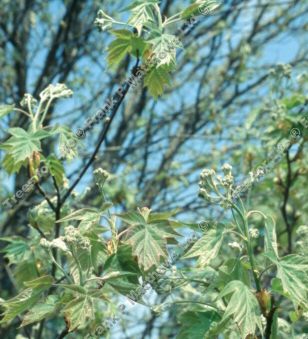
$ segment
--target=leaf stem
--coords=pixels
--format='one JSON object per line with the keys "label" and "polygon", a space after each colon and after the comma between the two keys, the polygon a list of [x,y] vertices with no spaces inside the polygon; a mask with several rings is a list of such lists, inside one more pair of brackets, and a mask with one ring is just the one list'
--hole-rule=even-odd
{"label": "leaf stem", "polygon": [[[253,251],[249,234],[249,230],[248,226],[247,219],[243,214],[239,207],[232,203],[232,207],[236,210],[240,217],[243,223],[245,235],[247,239],[246,240],[245,242],[250,264],[251,266],[252,272],[256,287],[258,293],[261,291],[261,287],[259,279],[256,273]],[[237,223],[236,218],[235,221]]]}
{"label": "leaf stem", "polygon": [[69,282],[73,283],[72,279],[71,279],[62,267],[55,259],[53,255],[51,250],[49,248],[48,252],[50,257],[52,261],[55,265],[57,267],[58,267],[65,276]]}

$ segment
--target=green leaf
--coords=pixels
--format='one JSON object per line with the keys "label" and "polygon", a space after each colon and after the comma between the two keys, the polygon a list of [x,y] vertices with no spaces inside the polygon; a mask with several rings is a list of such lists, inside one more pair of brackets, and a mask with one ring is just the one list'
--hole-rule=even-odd
{"label": "green leaf", "polygon": [[76,293],[77,293],[78,297],[80,295],[85,295],[87,294],[87,290],[83,287],[79,285],[69,284],[59,284],[58,286],[68,290],[69,291]]}
{"label": "green leaf", "polygon": [[57,305],[58,297],[53,295],[51,295],[46,299],[44,303],[38,303],[32,307],[28,313],[26,313],[24,317],[22,322],[21,327],[26,326],[33,323],[38,322],[46,318],[48,318],[54,315],[58,309]]}
{"label": "green leaf", "polygon": [[[108,58],[107,56],[108,64],[112,67],[117,66],[124,59],[127,54],[131,52],[131,38],[133,33],[127,30],[126,31],[126,35],[113,41],[108,47]],[[120,30],[123,31],[125,30]]]}
{"label": "green leaf", "polygon": [[155,213],[151,213],[149,216],[149,222],[154,222],[166,220],[170,218],[175,215],[181,211],[181,209],[176,209],[174,210],[169,212]]}
{"label": "green leaf", "polygon": [[148,41],[152,46],[152,51],[159,61],[156,66],[156,68],[157,68],[163,65],[167,65],[174,66],[176,63],[176,52],[177,48],[182,48],[183,46],[181,42],[179,40],[175,35],[166,34],[162,34]]}
{"label": "green leaf", "polygon": [[129,20],[128,23],[135,27],[137,30],[139,35],[141,34],[143,26],[152,22],[155,22],[154,5],[159,3],[158,2],[157,0],[136,0],[138,1],[134,1],[131,5],[126,8],[127,9],[131,10],[132,15]]}
{"label": "green leaf", "polygon": [[70,128],[66,126],[58,126],[54,128],[53,129],[50,133],[55,134],[59,134],[59,149],[62,157],[64,157],[69,160],[71,160],[77,156],[78,152],[77,148],[79,140],[76,135],[72,132]]}
{"label": "green leaf", "polygon": [[277,240],[276,229],[273,219],[271,223],[269,223],[266,219],[265,224],[265,255],[270,258],[274,260],[279,257],[278,252]]}
{"label": "green leaf", "polygon": [[138,37],[129,30],[115,30],[111,32],[118,38],[111,42],[111,43],[108,47],[108,56],[107,58],[108,62],[111,67],[117,66],[123,60],[127,54],[130,54],[142,56],[144,51],[146,47],[146,42],[142,38]]}
{"label": "green leaf", "polygon": [[13,105],[0,105],[0,118],[2,118],[8,114],[13,111],[15,106]]}
{"label": "green leaf", "polygon": [[[132,246],[133,255],[136,255],[140,266],[144,268],[144,270],[148,270],[153,266],[158,266],[161,258],[167,258],[167,251],[166,247],[168,238],[175,240],[174,236],[178,234],[172,230],[168,219],[153,223],[149,221],[150,210],[146,209],[140,209],[138,217],[136,213],[133,216],[133,221],[128,221],[127,214],[121,215],[119,216],[131,225],[128,230],[126,242]],[[132,218],[131,214],[130,218]]]}
{"label": "green leaf", "polygon": [[[79,228],[82,234],[96,230],[104,211],[104,210],[108,209],[111,205],[110,203],[106,203],[101,210],[96,209],[92,208],[86,208],[75,211],[72,213],[66,216],[57,222],[64,222],[76,220],[76,221],[80,221],[78,228]],[[99,227],[100,233],[103,233],[106,229],[100,226]]]}
{"label": "green leaf", "polygon": [[8,154],[6,154],[4,158],[2,163],[3,167],[7,172],[9,174],[18,173],[20,170],[21,166],[25,164],[25,162],[21,161],[20,162],[16,162],[12,155]]}
{"label": "green leaf", "polygon": [[144,223],[145,221],[144,217],[138,212],[137,212],[131,211],[133,212],[128,212],[116,215],[118,216],[124,221],[128,224],[131,225],[137,225],[141,223]]}
{"label": "green leaf", "polygon": [[219,268],[219,277],[216,281],[222,288],[228,283],[234,280],[239,280],[248,285],[249,285],[250,281],[249,269],[244,265],[243,261],[239,258],[231,258],[227,260],[226,260],[223,265]]}
{"label": "green leaf", "polygon": [[34,289],[43,288],[43,289],[47,289],[52,286],[53,281],[53,277],[49,275],[44,275],[46,276],[43,276],[33,280],[24,282],[24,285],[27,287]]}
{"label": "green leaf", "polygon": [[157,98],[164,93],[164,89],[165,85],[170,85],[170,76],[166,67],[162,66],[158,68],[153,67],[145,76],[144,81],[145,86],[147,86],[151,95],[155,98]]}
{"label": "green leaf", "polygon": [[46,160],[46,164],[51,174],[55,179],[58,186],[62,186],[65,172],[62,164],[54,155],[50,155]]}
{"label": "green leaf", "polygon": [[208,331],[213,323],[214,322],[218,322],[221,318],[218,313],[214,311],[196,312],[189,311],[182,314],[179,320],[181,326],[180,331],[176,338],[178,339],[197,338],[204,338],[204,336]]}
{"label": "green leaf", "polygon": [[277,267],[278,271],[276,276],[281,279],[282,286],[285,294],[286,292],[297,307],[299,305],[304,308],[308,309],[308,270],[308,258],[303,256],[297,255],[287,255],[276,262]]}
{"label": "green leaf", "polygon": [[12,321],[15,317],[32,308],[37,302],[41,298],[41,294],[51,286],[53,279],[49,276],[44,276],[29,282],[25,282],[24,285],[28,287],[15,297],[3,303],[3,306],[5,309],[3,316],[4,316],[0,323],[8,323]]}
{"label": "green leaf", "polygon": [[25,290],[24,290],[19,294],[15,297],[6,302],[3,303],[3,308],[4,306],[5,310],[3,314],[3,318],[0,322],[0,324],[6,323],[10,323],[16,316],[20,315],[24,312],[31,308],[40,298],[40,293],[35,292],[31,289],[27,289]]}
{"label": "green leaf", "polygon": [[232,317],[233,321],[237,323],[241,330],[242,338],[245,339],[249,335],[254,335],[257,327],[262,331],[261,317],[259,305],[258,301],[255,296],[247,286],[240,281],[236,280],[229,283],[223,290],[220,294],[220,297],[223,297],[232,294],[232,296],[228,304],[223,317],[222,322],[227,319]]}
{"label": "green leaf", "polygon": [[0,149],[6,150],[14,159],[18,163],[30,158],[33,152],[37,151],[37,152],[41,151],[41,147],[40,140],[48,137],[50,133],[43,131],[38,131],[34,133],[32,132],[28,132],[20,128],[10,128],[8,131],[12,136],[4,143],[0,145]]}
{"label": "green leaf", "polygon": [[88,294],[83,296],[77,297],[67,304],[64,310],[64,314],[69,328],[69,332],[75,331],[77,329],[82,329],[86,327],[90,320],[95,317],[94,310],[93,300]]}
{"label": "green leaf", "polygon": [[130,276],[134,276],[138,275],[136,273],[121,271],[113,271],[115,272],[111,272],[104,274],[101,278],[100,276],[100,280],[104,281],[108,281],[115,280],[119,278]]}
{"label": "green leaf", "polygon": [[3,238],[0,238],[0,240],[9,242],[9,243],[5,248],[0,251],[0,253],[5,253],[5,257],[8,259],[11,264],[15,264],[23,260],[26,254],[28,254],[30,250],[30,246],[29,245],[26,241],[21,238],[12,238],[7,237]]}
{"label": "green leaf", "polygon": [[133,257],[132,252],[132,248],[128,245],[122,245],[118,247],[116,254],[115,253],[106,260],[104,267],[104,274],[108,274],[117,271],[124,271],[132,273],[134,275],[122,277],[121,279],[108,280],[110,281],[106,282],[111,286],[117,291],[125,295],[131,291],[131,290],[136,288],[138,284],[138,273],[140,276],[140,270],[135,259]]}
{"label": "green leaf", "polygon": [[199,257],[198,260],[199,265],[204,266],[209,264],[211,260],[217,256],[220,250],[225,234],[224,227],[222,224],[218,224],[216,229],[211,229],[206,232],[192,247],[182,258],[188,258]]}
{"label": "green leaf", "polygon": [[82,329],[86,327],[95,317],[95,307],[96,303],[100,300],[106,300],[103,294],[100,290],[89,291],[84,288],[80,286],[74,285],[60,285],[72,291],[72,295],[68,299],[72,301],[67,302],[65,308],[63,309],[63,313],[70,332],[78,329]]}
{"label": "green leaf", "polygon": [[101,263],[106,261],[106,256],[107,258],[106,251],[106,246],[104,242],[102,237],[98,235],[94,232],[89,232],[91,233],[85,233],[85,234],[90,241],[91,246],[90,253],[91,259],[91,263],[95,271],[96,270],[97,271]]}
{"label": "green leaf", "polygon": [[18,287],[23,288],[24,286],[24,282],[26,281],[30,281],[37,278],[39,274],[37,268],[36,264],[37,264],[34,259],[30,257],[30,259],[26,260],[19,261],[16,265],[14,271],[14,277]]}

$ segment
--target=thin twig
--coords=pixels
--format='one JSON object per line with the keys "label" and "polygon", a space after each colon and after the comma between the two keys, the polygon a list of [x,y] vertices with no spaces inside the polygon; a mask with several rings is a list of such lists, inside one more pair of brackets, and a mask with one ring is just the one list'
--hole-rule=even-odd
{"label": "thin twig", "polygon": [[[62,206],[74,189],[78,184],[87,171],[90,167],[94,161],[99,151],[101,146],[105,140],[110,127],[115,116],[121,104],[129,90],[131,85],[130,86],[127,82],[124,90],[123,94],[119,100],[114,107],[109,120],[104,127],[101,137],[91,157],[88,161],[78,177],[68,190],[64,196],[61,202]],[[139,63],[139,57],[136,64],[134,68],[138,67]],[[117,94],[115,94],[114,99],[116,99]]]}
{"label": "thin twig", "polygon": [[38,190],[40,193],[44,198],[47,202],[51,209],[55,212],[56,210],[56,208],[49,198],[45,192],[39,184],[40,183],[36,183],[35,185]]}

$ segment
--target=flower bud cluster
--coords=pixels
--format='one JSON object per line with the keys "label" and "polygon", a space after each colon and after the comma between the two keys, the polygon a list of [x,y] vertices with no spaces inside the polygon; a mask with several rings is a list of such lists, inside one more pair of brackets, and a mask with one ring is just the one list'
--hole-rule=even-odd
{"label": "flower bud cluster", "polygon": [[94,174],[97,185],[102,187],[106,181],[110,176],[110,173],[107,171],[101,168],[97,168],[93,173]]}
{"label": "flower bud cluster", "polygon": [[40,241],[40,245],[44,248],[48,249],[51,248],[51,242],[44,238],[43,237]]}
{"label": "flower bud cluster", "polygon": [[73,248],[77,248],[87,250],[89,250],[91,246],[90,239],[82,235],[78,229],[73,226],[69,225],[71,226],[67,226],[64,230],[65,235],[57,238],[51,241],[46,240],[48,239],[42,238],[40,241],[40,245],[44,248],[49,249],[54,248],[58,248],[65,252],[70,252]]}
{"label": "flower bud cluster", "polygon": [[31,108],[35,106],[37,104],[37,100],[31,95],[32,94],[26,93],[23,98],[20,102],[21,107],[26,108],[31,107]]}
{"label": "flower bud cluster", "polygon": [[100,30],[105,31],[112,27],[112,25],[114,21],[114,19],[106,14],[103,10],[99,10],[97,16],[97,17],[94,22],[94,23]]}
{"label": "flower bud cluster", "polygon": [[85,250],[89,250],[90,248],[90,242],[88,238],[82,235],[81,235],[79,230],[73,226],[69,225],[71,226],[68,226],[64,229],[65,235],[63,238],[66,243],[70,246],[76,246],[80,248]]}
{"label": "flower bud cluster", "polygon": [[221,169],[224,174],[224,176],[217,175],[213,169],[205,169],[201,172],[200,176],[199,187],[200,188],[199,192],[199,196],[200,196],[211,203],[215,203],[219,204],[224,207],[228,207],[229,205],[228,201],[230,200],[231,196],[232,187],[234,182],[234,179],[232,175],[232,166],[228,164],[224,164]]}
{"label": "flower bud cluster", "polygon": [[56,83],[58,84],[51,84],[45,89],[40,93],[40,99],[44,101],[48,99],[52,99],[64,97],[65,98],[69,97],[73,95],[73,91],[71,90],[64,84]]}

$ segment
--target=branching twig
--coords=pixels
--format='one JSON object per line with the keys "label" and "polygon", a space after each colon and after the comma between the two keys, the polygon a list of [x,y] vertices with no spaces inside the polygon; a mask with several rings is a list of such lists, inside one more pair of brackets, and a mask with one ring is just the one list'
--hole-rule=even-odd
{"label": "branching twig", "polygon": [[[114,107],[110,116],[110,120],[108,121],[104,127],[103,132],[99,141],[91,157],[88,161],[83,169],[75,181],[68,190],[64,196],[61,202],[62,206],[74,189],[78,184],[87,171],[94,161],[98,153],[101,146],[105,140],[110,127],[119,108],[121,104],[129,90],[130,86],[127,82],[126,85],[121,97],[117,102]],[[138,67],[139,63],[139,59],[137,59],[137,62],[134,68]],[[117,93],[114,97],[115,101],[116,99]]]}

